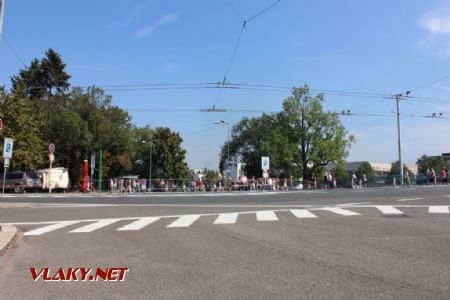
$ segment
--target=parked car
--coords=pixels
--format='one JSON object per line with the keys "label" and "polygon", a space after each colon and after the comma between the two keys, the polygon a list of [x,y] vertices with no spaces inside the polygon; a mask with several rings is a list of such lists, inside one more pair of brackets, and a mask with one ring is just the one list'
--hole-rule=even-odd
{"label": "parked car", "polygon": [[[36,173],[30,172],[14,171],[16,172],[10,172],[6,173],[5,190],[12,191],[16,193],[20,193],[30,191],[38,191],[42,190],[42,185],[41,181],[39,177]],[[3,187],[3,174],[0,174],[0,187]]]}

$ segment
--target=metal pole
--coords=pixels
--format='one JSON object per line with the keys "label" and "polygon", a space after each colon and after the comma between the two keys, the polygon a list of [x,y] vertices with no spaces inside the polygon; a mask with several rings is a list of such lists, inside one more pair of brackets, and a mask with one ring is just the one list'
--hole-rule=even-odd
{"label": "metal pole", "polygon": [[152,142],[149,143],[150,148],[150,152],[149,165],[149,191],[152,192],[151,178],[152,170]]}
{"label": "metal pole", "polygon": [[400,183],[402,188],[403,186],[403,177],[404,179],[403,166],[402,153],[401,136],[400,117],[400,112],[399,103],[402,96],[402,94],[396,94],[397,117],[397,121],[398,141],[398,152],[399,156],[400,174]]}
{"label": "metal pole", "polygon": [[229,146],[230,140],[230,126],[228,122],[227,121],[228,131],[228,139],[227,143],[228,153],[228,167],[230,164],[230,150],[229,148],[230,144]]}
{"label": "metal pole", "polygon": [[99,150],[99,162],[98,179],[98,192],[102,192],[102,147],[100,147]]}
{"label": "metal pole", "polygon": [[51,195],[52,191],[51,179],[52,169],[52,162],[50,159],[50,163],[49,176],[49,192]]}
{"label": "metal pole", "polygon": [[5,188],[6,177],[6,173],[7,167],[4,167],[3,181],[3,185],[2,194],[4,194]]}

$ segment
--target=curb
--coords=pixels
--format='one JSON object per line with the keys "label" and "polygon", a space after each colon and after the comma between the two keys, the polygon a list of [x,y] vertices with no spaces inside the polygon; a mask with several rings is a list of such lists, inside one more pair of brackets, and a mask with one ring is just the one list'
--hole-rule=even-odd
{"label": "curb", "polygon": [[15,226],[7,225],[1,225],[0,223],[0,252],[1,252],[6,249],[8,245],[16,235],[18,231],[16,227]]}

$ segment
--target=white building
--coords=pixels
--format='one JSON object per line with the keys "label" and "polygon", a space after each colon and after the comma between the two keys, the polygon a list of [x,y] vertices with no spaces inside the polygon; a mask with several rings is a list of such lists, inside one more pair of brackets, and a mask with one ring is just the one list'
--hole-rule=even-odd
{"label": "white building", "polygon": [[[356,172],[359,167],[364,163],[369,163],[374,171],[374,176],[388,176],[391,170],[391,163],[372,162],[368,161],[360,161],[358,162],[348,162],[344,163],[343,167],[346,172],[351,173]],[[415,165],[406,164],[407,168],[414,174],[418,175],[418,166],[414,164]],[[335,163],[330,163],[325,167],[326,171],[330,171],[336,167],[338,165]]]}

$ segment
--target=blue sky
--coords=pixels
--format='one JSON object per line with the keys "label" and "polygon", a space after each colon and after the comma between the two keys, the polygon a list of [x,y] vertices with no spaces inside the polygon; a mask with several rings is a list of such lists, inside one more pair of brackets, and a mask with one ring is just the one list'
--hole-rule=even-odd
{"label": "blue sky", "polygon": [[[16,56],[4,41],[0,42],[0,83],[10,87],[10,76],[18,73],[24,61],[27,65],[35,57],[42,57],[46,49],[53,48],[61,54],[72,77],[72,85],[103,85],[113,97],[114,104],[130,110],[134,123],[140,126],[167,126],[182,134],[190,167],[217,167],[219,150],[227,136],[226,126],[214,125],[215,120],[223,119],[233,124],[246,115],[255,116],[259,113],[243,113],[244,110],[263,111],[279,111],[288,91],[223,90],[211,89],[127,90],[121,91],[109,86],[130,84],[211,83],[222,81],[242,26],[241,18],[247,19],[272,4],[273,0],[248,1],[226,0],[167,1],[161,0],[69,1],[49,0],[43,1],[5,0],[4,38],[15,50]],[[307,1],[281,0],[276,6],[247,23],[228,74],[227,82],[289,87],[309,84],[312,89],[392,94],[413,90],[412,97],[448,99],[444,101],[403,101],[401,105],[404,154],[405,161],[412,164],[421,154],[434,155],[450,151],[450,119],[409,118],[411,114],[424,116],[439,112],[450,117],[450,77],[420,89],[416,88],[450,74],[450,2],[429,0],[366,1],[354,0],[332,1]],[[357,143],[352,146],[348,160],[366,160],[388,162],[397,160],[396,119],[392,117],[345,116],[341,118],[348,131],[356,135]],[[393,114],[395,101],[378,97],[352,97],[326,93],[325,109],[333,111],[349,110],[361,114]],[[214,106],[242,112],[204,113],[197,110]]]}

